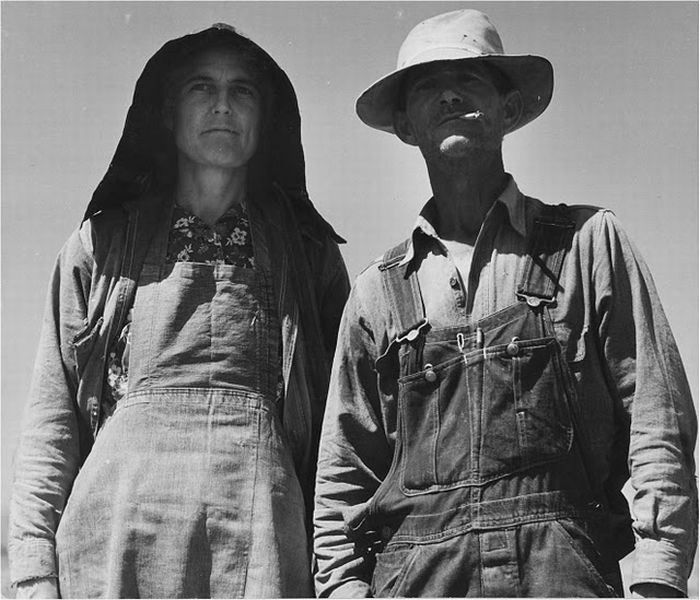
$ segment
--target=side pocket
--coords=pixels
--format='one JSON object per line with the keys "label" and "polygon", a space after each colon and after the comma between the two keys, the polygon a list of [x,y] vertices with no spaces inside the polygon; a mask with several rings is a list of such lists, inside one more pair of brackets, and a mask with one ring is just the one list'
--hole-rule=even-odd
{"label": "side pocket", "polygon": [[403,544],[390,545],[382,552],[376,555],[376,564],[372,578],[371,587],[373,597],[399,597],[410,574],[411,569],[420,550],[420,545]]}
{"label": "side pocket", "polygon": [[[572,386],[570,390],[570,395],[573,401],[578,404],[581,398],[581,384],[584,366],[587,355],[587,346],[589,334],[587,326],[579,333],[565,332],[564,340],[563,363],[563,368],[568,370],[568,374],[569,385]],[[561,329],[557,333],[558,337],[561,331]]]}
{"label": "side pocket", "polygon": [[572,551],[572,556],[583,572],[588,574],[591,587],[600,597],[617,597],[614,589],[608,585],[603,575],[602,560],[594,543],[582,526],[570,519],[561,519],[553,522],[553,527],[568,544]]}
{"label": "side pocket", "polygon": [[589,335],[588,327],[584,327],[580,334],[576,335],[570,334],[568,340],[566,347],[566,361],[570,364],[575,364],[580,363],[586,358],[586,349],[587,339]]}
{"label": "side pocket", "polygon": [[554,328],[556,337],[562,350],[563,363],[567,365],[575,380],[577,374],[582,370],[587,354],[587,346],[589,335],[589,330],[586,325],[579,331],[573,331],[566,323],[554,323]]}

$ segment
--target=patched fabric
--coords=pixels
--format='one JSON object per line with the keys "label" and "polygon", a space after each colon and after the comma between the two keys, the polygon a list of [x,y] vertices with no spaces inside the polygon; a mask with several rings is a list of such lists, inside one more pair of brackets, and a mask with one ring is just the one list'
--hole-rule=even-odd
{"label": "patched fabric", "polygon": [[107,357],[106,374],[105,398],[107,406],[114,405],[125,397],[128,389],[128,368],[131,332],[130,332],[133,315],[133,308],[128,312],[127,321],[120,334],[114,346],[109,352]]}

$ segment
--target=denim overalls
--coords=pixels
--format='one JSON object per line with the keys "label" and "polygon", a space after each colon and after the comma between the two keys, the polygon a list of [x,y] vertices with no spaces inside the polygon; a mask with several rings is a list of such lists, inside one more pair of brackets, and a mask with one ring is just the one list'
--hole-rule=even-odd
{"label": "denim overalls", "polygon": [[554,332],[547,307],[556,301],[559,275],[574,229],[563,208],[547,207],[537,220],[531,237],[529,257],[513,304],[474,322],[469,319],[458,327],[432,329],[426,319],[416,272],[396,268],[405,255],[407,243],[387,253],[380,268],[386,299],[398,328],[395,342],[376,366],[380,376],[397,372],[398,417],[396,446],[390,471],[370,501],[346,523],[346,532],[373,565],[372,591],[375,596],[483,597],[488,596],[609,596],[622,591],[617,562],[600,556],[606,530],[603,493],[592,489],[586,467],[586,432],[581,429],[573,380]]}
{"label": "denim overalls", "polygon": [[256,268],[165,261],[170,220],[166,214],[150,247],[139,278],[134,307],[128,392],[97,438],[71,493],[56,536],[61,593],[65,597],[261,597],[308,596],[312,594],[304,521],[304,502],[275,402],[281,363],[279,352],[280,335],[268,265],[256,263]]}

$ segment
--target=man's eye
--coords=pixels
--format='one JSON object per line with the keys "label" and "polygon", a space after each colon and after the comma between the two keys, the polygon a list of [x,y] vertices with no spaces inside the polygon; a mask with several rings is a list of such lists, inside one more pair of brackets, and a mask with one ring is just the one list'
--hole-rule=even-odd
{"label": "man's eye", "polygon": [[192,85],[191,84],[190,91],[203,92],[207,92],[209,91],[211,87],[209,84],[205,83],[196,83]]}
{"label": "man's eye", "polygon": [[413,91],[423,92],[424,91],[429,90],[435,86],[435,79],[425,79],[416,83],[413,87]]}

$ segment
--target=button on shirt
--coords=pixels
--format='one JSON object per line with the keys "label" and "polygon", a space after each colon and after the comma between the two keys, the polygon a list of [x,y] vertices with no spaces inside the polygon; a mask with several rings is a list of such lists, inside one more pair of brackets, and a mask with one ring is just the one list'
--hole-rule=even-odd
{"label": "button on shirt", "polygon": [[[627,510],[620,490],[630,475],[635,492],[632,510],[636,545],[635,564],[630,584],[649,582],[663,583],[685,593],[697,542],[697,498],[693,452],[698,425],[683,365],[648,268],[610,210],[575,205],[569,211],[576,224],[573,241],[564,263],[556,305],[550,311],[556,333],[573,374],[589,435],[591,470],[609,496],[612,510],[624,517]],[[390,315],[377,262],[364,271],[355,282],[342,319],[324,423],[316,488],[315,549],[318,565],[316,581],[318,595],[350,596],[369,592],[366,567],[343,531],[343,514],[371,497],[391,466],[397,431],[395,387],[378,385],[375,363],[393,341]],[[522,195],[512,178],[485,219],[475,245],[467,282],[462,281],[449,253],[434,231],[435,204],[431,199],[420,213],[406,257],[397,268],[417,269],[426,316],[432,327],[450,327],[481,318],[516,303],[516,287],[520,280],[526,254],[525,241],[542,202]]]}

